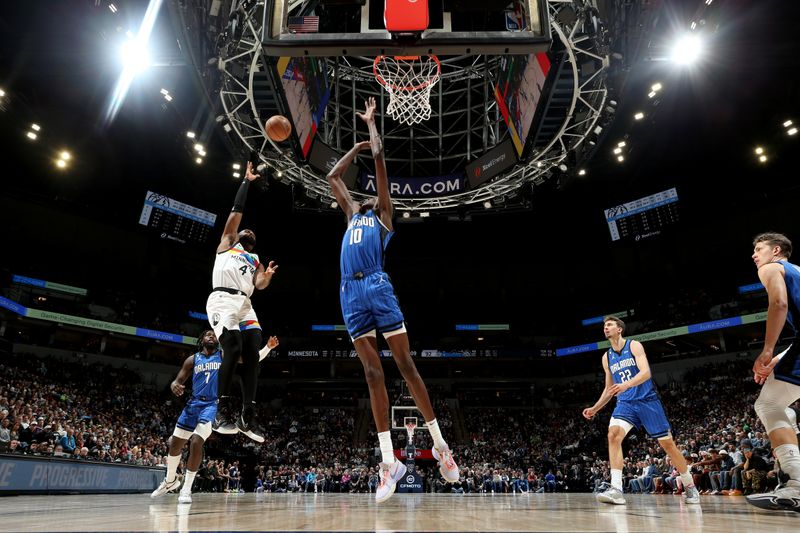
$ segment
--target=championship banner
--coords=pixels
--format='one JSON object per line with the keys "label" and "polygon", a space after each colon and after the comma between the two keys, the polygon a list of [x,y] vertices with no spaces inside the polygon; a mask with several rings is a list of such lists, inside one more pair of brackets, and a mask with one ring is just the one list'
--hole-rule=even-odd
{"label": "championship banner", "polygon": [[[440,197],[453,195],[465,192],[466,179],[464,173],[457,173],[448,175],[424,177],[389,177],[390,196],[399,198],[430,197]],[[363,172],[360,176],[360,187],[362,192],[373,195],[378,195],[374,175]]]}

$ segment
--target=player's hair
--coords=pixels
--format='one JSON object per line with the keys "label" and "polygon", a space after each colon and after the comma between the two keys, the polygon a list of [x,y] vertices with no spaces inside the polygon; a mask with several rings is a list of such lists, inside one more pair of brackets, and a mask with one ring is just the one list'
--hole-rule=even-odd
{"label": "player's hair", "polygon": [[210,329],[206,330],[202,331],[197,340],[196,345],[198,350],[201,350],[203,346],[203,339],[207,333],[212,332],[214,331]]}
{"label": "player's hair", "polygon": [[604,324],[609,321],[615,322],[617,326],[624,332],[625,328],[625,323],[619,318],[615,316],[606,316],[603,321]]}
{"label": "player's hair", "polygon": [[792,252],[792,245],[790,240],[784,235],[780,233],[766,232],[756,236],[753,241],[753,246],[755,246],[762,241],[772,247],[776,246],[780,247],[782,255],[789,259]]}

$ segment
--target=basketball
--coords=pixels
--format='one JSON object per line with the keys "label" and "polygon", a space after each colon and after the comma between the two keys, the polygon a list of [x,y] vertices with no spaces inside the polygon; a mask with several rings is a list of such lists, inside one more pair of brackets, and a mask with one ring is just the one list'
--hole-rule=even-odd
{"label": "basketball", "polygon": [[265,130],[268,137],[275,142],[280,142],[284,141],[288,138],[292,131],[291,124],[287,118],[281,115],[275,115],[268,119],[265,125]]}

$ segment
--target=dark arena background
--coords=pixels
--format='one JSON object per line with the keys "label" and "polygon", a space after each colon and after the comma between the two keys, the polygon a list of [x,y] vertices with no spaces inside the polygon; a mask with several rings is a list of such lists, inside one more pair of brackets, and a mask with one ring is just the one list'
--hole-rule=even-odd
{"label": "dark arena background", "polygon": [[[772,231],[800,241],[798,2],[774,0],[36,0],[4,3],[0,13],[0,224],[4,227],[0,277],[0,529],[10,531],[731,531],[790,531],[800,526],[800,466],[796,447],[798,386],[771,376],[764,387],[785,384],[781,430],[765,425],[755,362],[785,350],[793,342],[792,314],[800,303],[790,264],[762,267],[753,237]],[[229,391],[234,412],[257,367],[257,392],[249,423],[263,443],[241,431],[206,435],[180,415],[190,396],[217,410],[217,370],[188,361],[184,395],[175,396],[177,375],[219,313],[206,307],[209,296],[248,298],[214,290],[216,252],[249,163],[260,176],[249,184],[240,227],[254,230],[261,265],[278,264],[267,288],[252,295],[264,346],[273,335],[279,343],[258,365],[239,364]],[[379,333],[376,354],[365,339],[351,340],[340,304],[348,284],[367,284],[367,278],[341,282],[340,253],[348,226],[326,176],[340,175],[343,190],[359,203],[383,190],[375,161],[386,162],[395,233],[381,257],[403,314],[410,350],[399,354]],[[609,461],[616,397],[589,419],[582,415],[606,393],[603,356],[614,341],[611,314],[625,322],[623,337],[641,342],[685,475],[645,428],[634,427],[622,442],[621,483]],[[360,116],[369,97],[376,100],[374,128],[384,144],[375,157],[368,146],[341,175],[333,164],[371,133]],[[386,382],[391,445],[381,447],[369,392]],[[403,376],[424,380],[439,429],[431,429]],[[288,118],[292,133],[282,141],[268,137],[263,124],[275,114]],[[242,333],[222,332],[223,358],[237,334],[245,362],[250,321],[242,321]],[[451,483],[436,458],[448,447],[457,466]],[[777,266],[784,275],[766,289],[758,274]],[[604,500],[619,484],[623,506]],[[196,472],[189,469],[190,452],[203,454]],[[178,459],[169,447],[191,436]],[[355,346],[376,356],[362,363]],[[351,246],[362,236],[348,230]]]}

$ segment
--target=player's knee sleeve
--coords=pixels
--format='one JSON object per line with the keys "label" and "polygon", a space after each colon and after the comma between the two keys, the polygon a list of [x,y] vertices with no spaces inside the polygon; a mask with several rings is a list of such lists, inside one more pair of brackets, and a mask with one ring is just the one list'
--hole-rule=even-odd
{"label": "player's knee sleeve", "polygon": [[614,426],[621,428],[623,431],[622,438],[624,438],[627,434],[633,427],[631,423],[625,420],[611,417],[609,424],[609,431],[608,436],[610,440],[614,436],[612,430]]}
{"label": "player's knee sleeve", "polygon": [[180,428],[176,426],[173,432],[173,436],[180,439],[187,440],[191,437],[192,433],[190,431]]}
{"label": "player's knee sleeve", "polygon": [[785,402],[783,402],[778,390],[780,383],[773,380],[770,380],[765,383],[759,396],[754,405],[757,414],[764,425],[768,433],[776,429],[785,428],[791,428],[791,423],[787,415]]}
{"label": "player's knee sleeve", "polygon": [[193,433],[202,439],[203,441],[207,440],[210,435],[212,431],[211,422],[205,422],[197,425]]}

